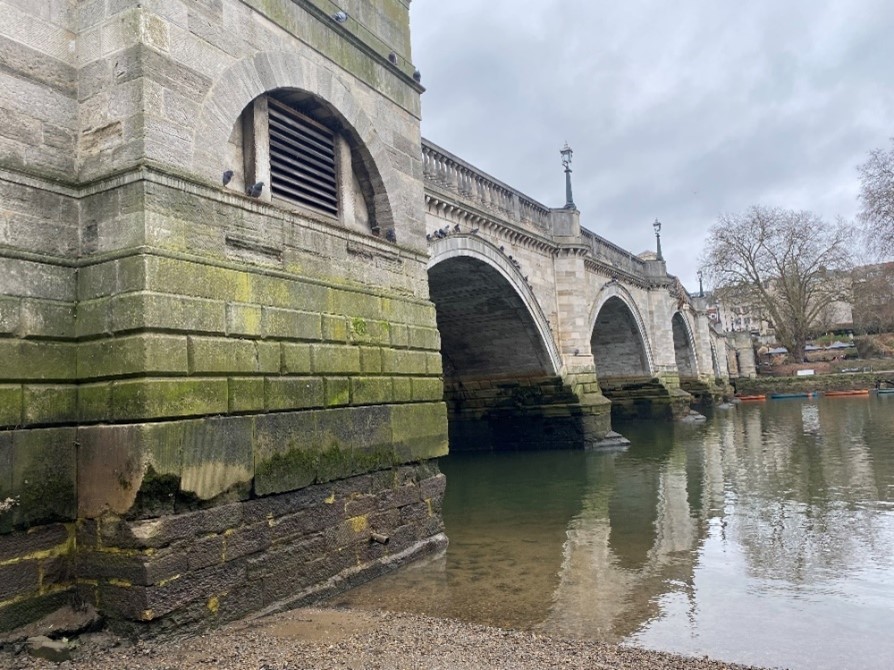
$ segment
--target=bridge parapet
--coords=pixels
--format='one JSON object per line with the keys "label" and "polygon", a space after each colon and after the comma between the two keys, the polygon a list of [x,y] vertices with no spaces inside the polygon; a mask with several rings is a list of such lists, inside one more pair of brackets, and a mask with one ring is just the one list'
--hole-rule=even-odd
{"label": "bridge parapet", "polygon": [[541,235],[550,231],[551,209],[491,176],[455,155],[423,138],[422,145],[424,178],[426,186],[448,191],[462,203],[481,209],[506,221]]}

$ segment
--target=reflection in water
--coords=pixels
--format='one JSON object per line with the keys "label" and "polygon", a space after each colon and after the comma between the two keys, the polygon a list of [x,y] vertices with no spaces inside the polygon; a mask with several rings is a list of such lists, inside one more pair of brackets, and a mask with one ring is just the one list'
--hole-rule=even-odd
{"label": "reflection in water", "polygon": [[744,404],[697,427],[639,423],[620,427],[634,444],[628,452],[611,454],[574,452],[451,455],[441,463],[449,481],[443,512],[451,543],[446,555],[378,580],[337,599],[355,605],[416,611],[492,624],[609,641],[624,641],[655,648],[758,664],[801,668],[894,667],[894,503],[894,397]]}

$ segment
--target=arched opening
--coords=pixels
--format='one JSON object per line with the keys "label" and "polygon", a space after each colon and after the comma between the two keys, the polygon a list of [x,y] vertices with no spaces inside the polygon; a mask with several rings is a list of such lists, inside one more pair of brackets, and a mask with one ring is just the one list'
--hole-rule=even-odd
{"label": "arched opening", "polygon": [[451,449],[461,450],[567,448],[580,438],[579,425],[569,428],[567,418],[574,419],[572,406],[577,400],[558,375],[553,354],[541,334],[537,319],[527,303],[534,296],[523,296],[498,267],[478,257],[446,253],[429,267],[430,296],[436,307],[444,370],[445,399],[447,403]]}
{"label": "arched opening", "polygon": [[643,337],[631,310],[624,301],[617,297],[610,297],[602,306],[597,316],[591,337],[591,348],[600,380],[616,378],[642,378],[650,375],[648,358]]}
{"label": "arched opening", "polygon": [[630,306],[617,295],[608,298],[600,307],[594,323],[591,338],[591,348],[601,389],[604,395],[612,401],[612,421],[636,418],[652,418],[664,414],[668,401],[668,392],[652,374],[646,342],[639,321]]}
{"label": "arched opening", "polygon": [[233,126],[227,143],[225,165],[229,168],[224,178],[229,188],[313,218],[338,224],[355,231],[396,239],[388,198],[377,197],[385,192],[384,183],[370,152],[355,129],[334,107],[316,95],[298,89],[280,88],[260,95],[247,105]]}
{"label": "arched opening", "polygon": [[694,349],[688,326],[685,322],[683,316],[678,312],[672,317],[672,325],[675,359],[681,380],[687,378],[696,378],[698,374]]}

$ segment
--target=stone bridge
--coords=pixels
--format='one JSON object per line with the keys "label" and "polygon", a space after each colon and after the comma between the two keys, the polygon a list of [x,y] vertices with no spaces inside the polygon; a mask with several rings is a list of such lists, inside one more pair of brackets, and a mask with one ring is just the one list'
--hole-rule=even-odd
{"label": "stone bridge", "polygon": [[585,416],[585,442],[597,442],[608,431],[608,401],[614,417],[678,418],[688,413],[693,394],[698,401],[721,391],[722,379],[728,378],[725,347],[693,300],[655,255],[636,256],[581,226],[579,212],[573,208],[548,208],[425,139],[423,149],[430,296],[436,307],[453,448],[476,448],[496,441],[516,447],[560,445],[573,434],[558,429],[557,418]]}
{"label": "stone bridge", "polygon": [[184,0],[28,3],[0,0],[0,209],[0,631],[13,629],[69,602],[92,603],[117,627],[140,631],[202,626],[331,594],[446,544],[440,512],[445,483],[436,460],[448,452],[448,429],[455,448],[588,446],[605,441],[615,416],[681,416],[695,393],[706,396],[713,379],[725,377],[712,332],[698,305],[666,271],[663,261],[641,259],[582,228],[575,209],[549,209],[419,137],[422,85],[411,61],[409,0]]}

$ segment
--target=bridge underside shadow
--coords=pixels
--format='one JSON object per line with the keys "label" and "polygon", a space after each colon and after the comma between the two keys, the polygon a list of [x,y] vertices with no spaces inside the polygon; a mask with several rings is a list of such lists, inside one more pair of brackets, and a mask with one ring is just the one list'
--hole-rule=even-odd
{"label": "bridge underside shadow", "polygon": [[587,445],[587,417],[576,395],[560,376],[527,305],[517,291],[501,273],[486,263],[473,258],[459,256],[443,260],[429,269],[430,296],[436,307],[444,369],[445,400],[448,408],[450,449],[459,450],[508,450],[566,448],[582,448]]}
{"label": "bridge underside shadow", "polygon": [[644,337],[631,310],[621,298],[611,297],[603,304],[597,316],[591,337],[591,347],[602,392],[611,402],[611,414],[613,422],[634,419],[671,419],[688,411],[688,395],[684,394],[685,398],[680,398],[663,381],[651,373]]}

